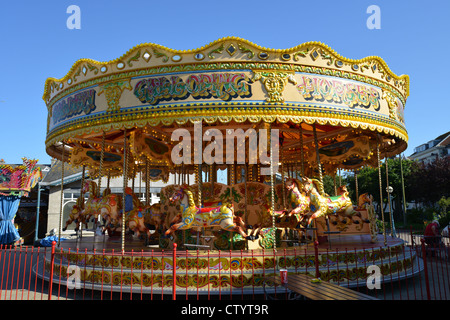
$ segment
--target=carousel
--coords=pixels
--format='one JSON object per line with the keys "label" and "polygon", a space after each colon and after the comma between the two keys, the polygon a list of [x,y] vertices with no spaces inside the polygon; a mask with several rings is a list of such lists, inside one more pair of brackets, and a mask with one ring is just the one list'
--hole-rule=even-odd
{"label": "carousel", "polygon": [[17,212],[19,208],[22,197],[28,197],[31,191],[42,178],[41,168],[37,166],[38,160],[22,157],[23,165],[10,165],[0,163],[0,244],[2,247],[13,246],[19,246],[23,244],[24,240],[21,236],[14,222]]}
{"label": "carousel", "polygon": [[[172,292],[170,268],[177,268],[176,291],[197,293],[202,290],[240,293],[263,286],[264,275],[285,267],[290,272],[310,272],[315,250],[319,252],[320,277],[332,281],[344,276],[349,284],[363,281],[366,273],[361,261],[369,261],[382,266],[391,258],[395,258],[406,277],[416,257],[401,252],[402,241],[376,228],[376,217],[370,194],[357,194],[358,201],[352,202],[346,187],[336,184],[335,194],[329,195],[324,192],[323,175],[335,175],[342,170],[353,171],[365,166],[380,167],[382,158],[394,156],[406,150],[408,137],[404,122],[404,108],[409,92],[409,77],[395,75],[380,57],[369,57],[359,60],[344,58],[324,44],[312,41],[289,49],[268,49],[239,38],[229,36],[197,49],[180,51],[153,44],[139,44],[116,60],[105,62],[83,59],[77,61],[62,79],[48,78],[43,97],[48,109],[46,148],[48,154],[69,166],[82,167],[81,195],[67,221],[60,221],[60,231],[71,225],[79,232],[99,225],[104,232],[96,240],[83,236],[58,243],[59,255],[55,261],[62,268],[68,263],[83,266],[82,280],[93,287],[101,285],[95,274],[99,267],[94,253],[103,250],[101,266],[104,282],[122,290],[136,282],[148,289]],[[170,176],[174,182],[162,188],[159,203],[150,203],[149,188],[152,181],[168,181]],[[110,193],[109,182],[112,177],[123,177],[123,193]],[[133,267],[142,269],[141,274],[120,277],[116,272],[129,272]],[[341,274],[338,268],[350,260],[352,273]],[[141,179],[145,191],[136,195],[135,178]],[[184,255],[170,257],[155,253],[171,252],[175,248]],[[86,248],[88,253],[81,260],[72,252]],[[140,255],[126,255],[131,251],[144,253]],[[120,260],[111,252],[122,252]],[[352,254],[345,253],[344,248],[352,248]]]}

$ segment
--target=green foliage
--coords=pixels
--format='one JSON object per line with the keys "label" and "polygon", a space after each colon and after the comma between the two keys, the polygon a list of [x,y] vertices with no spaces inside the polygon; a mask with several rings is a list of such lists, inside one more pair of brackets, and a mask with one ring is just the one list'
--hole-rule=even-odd
{"label": "green foliage", "polygon": [[[429,221],[433,220],[433,213],[440,214],[437,216],[442,226],[447,225],[450,220],[450,214],[447,213],[450,208],[450,157],[438,159],[434,162],[424,165],[416,161],[397,158],[391,159],[387,159],[389,185],[393,187],[393,192],[391,196],[394,212],[394,218],[396,224],[403,223],[403,189],[407,204],[411,202],[421,203],[427,207],[423,209],[418,209],[408,210],[407,215],[407,225],[412,224],[418,227],[423,227],[424,220]],[[375,203],[382,203],[386,211],[388,204],[388,195],[386,191],[386,160],[383,160],[380,167],[380,174],[378,168],[366,167],[360,169],[357,176],[358,182],[358,195],[367,192],[372,195]],[[353,203],[357,204],[355,174],[352,172],[348,172],[342,176],[342,184],[346,185]],[[333,177],[330,177],[323,181],[327,191],[334,195],[334,184]],[[385,220],[388,221],[388,215],[385,215]],[[380,201],[380,189],[382,194],[382,197]],[[381,177],[381,188],[380,185],[380,175]],[[338,176],[335,181],[338,182]]]}
{"label": "green foliage", "polygon": [[450,222],[450,197],[447,197],[443,196],[438,202],[438,206],[440,210],[439,217],[439,222],[442,227],[443,227],[447,226]]}
{"label": "green foliage", "polygon": [[428,206],[432,206],[444,197],[450,197],[450,157],[446,157],[437,159],[428,164],[415,163],[415,169],[409,181],[409,193],[414,200],[427,204]]}
{"label": "green foliage", "polygon": [[438,206],[439,206],[441,210],[441,214],[443,215],[447,215],[448,213],[448,209],[450,209],[450,197],[446,198],[447,197],[443,196],[442,197],[438,202]]}
{"label": "green foliage", "polygon": [[434,220],[435,216],[435,212],[434,208],[415,208],[408,210],[407,219],[407,223],[411,225],[418,226],[422,225],[422,226],[426,223],[431,221]]}

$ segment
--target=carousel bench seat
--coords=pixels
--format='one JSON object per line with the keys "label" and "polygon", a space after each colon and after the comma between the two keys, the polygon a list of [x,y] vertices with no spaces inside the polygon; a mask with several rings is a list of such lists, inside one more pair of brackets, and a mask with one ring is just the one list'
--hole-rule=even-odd
{"label": "carousel bench seat", "polygon": [[274,282],[278,285],[282,286],[281,290],[276,292],[282,294],[284,289],[285,288],[298,294],[307,299],[314,300],[379,300],[371,296],[337,285],[325,281],[315,282],[311,282],[312,278],[310,276],[303,274],[288,274],[288,280],[287,284],[281,284],[281,279],[279,275],[274,276]]}

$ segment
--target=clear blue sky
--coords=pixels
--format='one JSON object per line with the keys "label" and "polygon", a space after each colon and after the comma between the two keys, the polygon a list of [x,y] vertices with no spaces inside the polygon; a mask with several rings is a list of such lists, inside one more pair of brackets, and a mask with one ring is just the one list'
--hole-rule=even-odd
{"label": "clear blue sky", "polygon": [[[23,156],[40,159],[39,163],[50,163],[50,158],[45,151],[47,109],[42,99],[45,80],[49,77],[61,78],[67,73],[75,61],[81,58],[89,58],[100,61],[107,61],[117,58],[139,43],[155,43],[174,49],[186,50],[198,48],[222,37],[234,36],[246,39],[263,47],[282,49],[293,47],[307,41],[323,42],[345,57],[357,59],[373,55],[382,57],[395,74],[409,74],[411,82],[410,92],[405,111],[406,124],[409,136],[409,146],[404,155],[410,155],[415,147],[450,130],[450,103],[447,96],[450,91],[448,52],[450,48],[450,1],[373,0],[333,1],[329,0],[237,1],[186,0],[156,1],[71,0],[11,1],[1,0],[0,5],[0,98],[1,124],[0,157],[8,163],[20,163]],[[70,15],[65,12],[71,4],[81,7],[81,30],[70,30],[65,26]],[[381,8],[381,30],[371,30],[366,27],[366,21],[370,15],[366,11],[371,4]]]}

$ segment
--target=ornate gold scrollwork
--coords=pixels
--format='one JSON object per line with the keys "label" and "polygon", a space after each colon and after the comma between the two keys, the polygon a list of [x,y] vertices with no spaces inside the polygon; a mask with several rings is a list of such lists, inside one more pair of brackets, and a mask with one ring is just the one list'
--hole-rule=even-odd
{"label": "ornate gold scrollwork", "polygon": [[283,92],[288,81],[294,84],[297,83],[292,73],[271,71],[254,71],[254,75],[251,81],[261,80],[268,95],[267,102],[284,102]]}
{"label": "ornate gold scrollwork", "polygon": [[395,120],[397,120],[397,102],[395,97],[391,92],[384,90],[383,91],[382,98],[385,99],[388,105],[389,109],[389,117]]}

